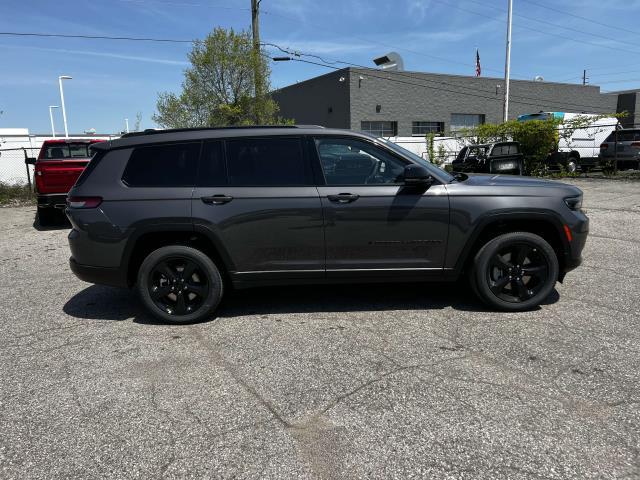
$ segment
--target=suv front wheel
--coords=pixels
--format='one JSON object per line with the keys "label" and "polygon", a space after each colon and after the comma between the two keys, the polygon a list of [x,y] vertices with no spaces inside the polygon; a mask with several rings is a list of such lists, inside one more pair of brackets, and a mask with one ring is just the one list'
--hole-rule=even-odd
{"label": "suv front wheel", "polygon": [[475,291],[483,302],[495,308],[510,311],[525,311],[537,306],[547,298],[555,286],[559,271],[558,260],[553,248],[540,236],[526,232],[515,232],[501,235],[489,241],[480,249],[475,257],[471,280]]}
{"label": "suv front wheel", "polygon": [[162,321],[173,323],[190,323],[202,321],[210,318],[220,303],[223,293],[223,282],[219,269],[209,257],[199,250],[187,246],[173,245],[160,248],[149,254],[142,263],[137,275],[137,289],[142,301],[149,312]]}

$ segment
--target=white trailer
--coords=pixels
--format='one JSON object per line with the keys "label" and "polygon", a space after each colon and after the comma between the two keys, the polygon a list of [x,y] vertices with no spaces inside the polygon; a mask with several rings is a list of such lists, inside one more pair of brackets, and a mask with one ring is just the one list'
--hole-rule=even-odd
{"label": "white trailer", "polygon": [[[517,121],[545,120],[553,118],[561,121],[558,127],[558,152],[569,157],[566,164],[569,171],[575,171],[578,166],[587,167],[595,166],[597,164],[600,146],[612,131],[619,127],[619,120],[614,117],[603,117],[599,114],[555,112],[541,112],[530,114],[520,115]],[[574,128],[579,125],[582,128]]]}

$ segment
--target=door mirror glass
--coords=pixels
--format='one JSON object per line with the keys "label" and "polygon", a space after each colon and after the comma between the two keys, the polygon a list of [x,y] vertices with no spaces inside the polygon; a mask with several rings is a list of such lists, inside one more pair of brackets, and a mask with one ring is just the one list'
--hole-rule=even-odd
{"label": "door mirror glass", "polygon": [[429,186],[433,183],[433,179],[426,168],[420,165],[414,164],[410,164],[405,167],[404,172],[404,184],[408,186]]}

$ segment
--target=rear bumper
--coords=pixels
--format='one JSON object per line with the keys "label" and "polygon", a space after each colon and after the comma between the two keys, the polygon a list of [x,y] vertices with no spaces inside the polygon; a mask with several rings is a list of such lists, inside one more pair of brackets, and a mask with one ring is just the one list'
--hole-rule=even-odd
{"label": "rear bumper", "polygon": [[62,210],[66,209],[66,202],[67,194],[66,193],[62,194],[37,194],[37,204],[39,208],[56,208]]}
{"label": "rear bumper", "polygon": [[98,267],[78,264],[73,258],[70,258],[70,269],[80,280],[91,283],[107,285],[119,287],[128,287],[126,277],[119,268]]}

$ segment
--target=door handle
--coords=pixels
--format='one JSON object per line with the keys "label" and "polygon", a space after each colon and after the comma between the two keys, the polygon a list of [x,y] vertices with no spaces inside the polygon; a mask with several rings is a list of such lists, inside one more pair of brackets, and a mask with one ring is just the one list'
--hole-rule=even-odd
{"label": "door handle", "polygon": [[201,197],[202,202],[209,205],[213,204],[214,205],[218,205],[225,204],[233,200],[233,196],[221,195],[215,195],[211,196],[207,196]]}
{"label": "door handle", "polygon": [[355,194],[345,193],[339,193],[341,194],[333,195],[328,195],[327,197],[330,201],[338,203],[349,203],[353,202],[359,198],[359,195]]}

